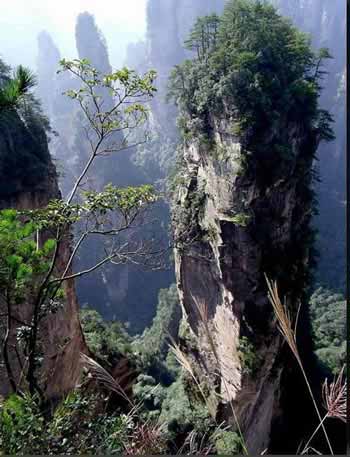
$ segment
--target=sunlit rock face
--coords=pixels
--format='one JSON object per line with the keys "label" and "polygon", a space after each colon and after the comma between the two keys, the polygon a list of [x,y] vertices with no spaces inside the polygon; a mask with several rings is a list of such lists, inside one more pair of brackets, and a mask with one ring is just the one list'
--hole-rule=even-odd
{"label": "sunlit rock face", "polygon": [[[0,209],[13,208],[20,210],[25,209],[36,209],[45,207],[50,200],[61,198],[57,182],[57,174],[49,154],[45,131],[38,125],[25,124],[15,112],[0,118],[0,182],[5,184],[0,189]],[[79,312],[74,283],[71,279],[65,283],[66,298],[62,309],[46,318],[42,325],[42,331],[40,344],[43,351],[43,361],[40,375],[42,380],[41,386],[48,399],[60,398],[74,387],[81,375],[80,352],[87,351],[79,320]],[[21,365],[25,366],[24,357],[19,348],[15,349],[17,327],[31,320],[33,303],[29,295],[26,302],[18,305],[13,311],[12,332],[10,336],[10,357],[18,380],[21,375]],[[71,253],[71,239],[69,235],[63,240],[58,256],[57,271],[62,273]],[[6,395],[11,392],[6,373],[1,362],[0,367],[0,395]],[[1,341],[4,335],[5,327],[1,324]],[[5,311],[5,303],[0,303],[1,311]],[[43,233],[41,237],[46,238],[48,234]]]}

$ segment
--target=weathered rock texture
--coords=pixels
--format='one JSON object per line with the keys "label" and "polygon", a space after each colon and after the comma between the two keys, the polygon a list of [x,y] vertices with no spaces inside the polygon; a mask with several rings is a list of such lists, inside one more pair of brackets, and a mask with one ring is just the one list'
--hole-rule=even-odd
{"label": "weathered rock texture", "polygon": [[278,281],[282,296],[286,296],[290,309],[295,310],[300,299],[306,273],[305,267],[309,255],[306,241],[310,233],[311,196],[307,190],[311,182],[312,155],[317,146],[315,139],[300,127],[285,120],[278,127],[266,131],[264,141],[271,144],[277,139],[292,146],[290,160],[278,162],[277,156],[254,159],[254,150],[249,151],[243,141],[232,133],[234,120],[224,113],[221,119],[211,117],[210,122],[210,140],[204,141],[194,135],[194,139],[186,142],[183,151],[183,166],[173,208],[175,236],[179,244],[175,256],[177,282],[188,334],[183,335],[183,349],[188,351],[197,369],[198,375],[219,392],[223,399],[218,408],[218,415],[233,420],[229,402],[232,401],[251,453],[259,453],[268,447],[272,423],[279,415],[280,378],[283,368],[279,356],[282,344],[267,296],[267,289],[264,273]]}
{"label": "weathered rock texture", "polygon": [[[0,119],[0,166],[2,185],[0,195],[0,209],[13,208],[20,210],[25,209],[36,209],[45,207],[51,199],[57,199],[61,197],[57,182],[57,174],[49,154],[45,132],[37,124],[35,129],[13,112]],[[62,396],[74,387],[81,373],[80,352],[87,351],[79,320],[79,309],[76,296],[74,283],[71,279],[65,283],[66,301],[63,309],[49,316],[42,325],[43,363],[41,374],[42,386],[47,397],[51,399]],[[26,303],[22,303],[13,310],[13,331],[10,339],[12,348],[10,352],[10,356],[16,375],[20,376],[21,369],[17,355],[25,365],[23,353],[16,354],[14,347],[16,340],[15,330],[19,325],[18,320],[25,323],[29,323],[32,315],[32,304],[29,298]],[[70,255],[70,240],[68,236],[61,246],[58,258],[58,271],[62,271]],[[4,368],[1,363],[0,368],[0,394],[5,395],[11,391]],[[4,326],[2,317],[1,332],[1,341],[3,338]],[[9,167],[12,160],[12,169]],[[26,159],[27,165],[23,164]]]}

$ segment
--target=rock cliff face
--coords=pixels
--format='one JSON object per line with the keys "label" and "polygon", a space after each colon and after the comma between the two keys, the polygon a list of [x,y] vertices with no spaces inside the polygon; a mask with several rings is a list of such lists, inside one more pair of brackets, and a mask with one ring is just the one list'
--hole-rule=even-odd
{"label": "rock cliff face", "polygon": [[[2,186],[0,192],[0,209],[13,208],[20,210],[25,209],[35,209],[43,207],[52,199],[56,199],[61,197],[57,182],[57,174],[49,154],[45,131],[38,125],[34,126],[24,122],[15,112],[0,118],[0,157],[1,183],[6,182],[6,187]],[[43,350],[42,385],[48,398],[60,397],[71,389],[76,383],[81,373],[80,358],[80,352],[87,350],[85,344],[79,320],[79,310],[73,281],[67,281],[65,286],[66,300],[64,308],[48,317],[43,324]],[[10,337],[14,347],[16,339],[15,331],[18,326],[18,320],[25,323],[30,321],[32,313],[30,299],[25,303],[21,303],[14,311],[13,333]],[[68,259],[70,254],[69,238],[62,243],[59,255],[58,269],[63,271],[63,266]],[[0,387],[2,396],[10,393],[10,387],[6,381],[7,377],[1,363],[0,374],[2,381]],[[10,356],[14,365],[14,371],[19,376],[21,371],[18,356],[13,348],[10,352]],[[12,169],[8,169],[10,158],[13,162]],[[23,354],[19,354],[22,365],[24,361]],[[3,330],[1,325],[1,340]]]}
{"label": "rock cliff face", "polygon": [[177,283],[184,315],[182,342],[197,369],[198,376],[223,397],[218,406],[218,415],[233,420],[229,402],[232,401],[251,453],[259,453],[268,447],[272,423],[279,415],[280,380],[283,369],[280,357],[282,343],[267,295],[264,273],[278,281],[282,296],[286,296],[290,309],[295,309],[301,296],[309,254],[305,241],[310,234],[311,198],[307,191],[311,182],[312,154],[317,146],[315,140],[299,126],[287,122],[267,131],[264,140],[266,144],[284,136],[284,141],[292,147],[292,160],[279,164],[271,158],[253,160],[254,150],[248,150],[240,138],[231,132],[233,119],[223,113],[220,119],[212,116],[210,120],[211,135],[209,141],[196,138],[185,142],[182,154],[181,182],[177,183],[173,212],[175,236],[179,243],[175,255]]}

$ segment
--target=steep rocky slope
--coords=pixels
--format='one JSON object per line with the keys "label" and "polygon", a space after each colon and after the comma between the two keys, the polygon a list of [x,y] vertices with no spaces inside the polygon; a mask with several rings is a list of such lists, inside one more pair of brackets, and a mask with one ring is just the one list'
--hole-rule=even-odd
{"label": "steep rocky slope", "polygon": [[[45,131],[38,121],[33,120],[32,124],[26,122],[15,112],[0,116],[0,182],[4,184],[0,190],[0,209],[13,208],[20,210],[25,209],[35,209],[45,207],[50,199],[56,199],[61,197],[57,181],[57,175],[49,153]],[[78,304],[73,281],[67,281],[65,288],[66,296],[64,308],[46,319],[43,325],[43,366],[42,371],[45,393],[49,398],[60,397],[74,386],[81,374],[80,357],[80,352],[86,350],[85,344],[78,316]],[[10,341],[14,344],[16,340],[16,329],[20,322],[30,322],[32,314],[30,298],[27,302],[19,304],[14,311],[13,320],[13,333]],[[69,237],[62,244],[59,254],[58,269],[62,270],[70,254]],[[7,376],[1,363],[1,375],[0,392],[3,396],[9,392],[9,386],[7,382]],[[10,356],[15,367],[15,372],[18,377],[21,371],[15,350],[11,349]],[[1,326],[1,341],[3,338],[4,327]],[[19,355],[23,364],[23,354]]]}

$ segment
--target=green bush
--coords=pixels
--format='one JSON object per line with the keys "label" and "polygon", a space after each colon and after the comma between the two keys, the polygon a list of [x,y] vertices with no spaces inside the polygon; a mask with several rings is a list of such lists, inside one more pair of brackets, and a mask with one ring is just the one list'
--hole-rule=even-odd
{"label": "green bush", "polygon": [[218,455],[233,455],[242,454],[244,449],[242,444],[242,440],[236,432],[228,431],[222,431],[215,435],[214,442],[216,449]]}
{"label": "green bush", "polygon": [[152,325],[143,332],[142,336],[133,343],[134,349],[146,360],[150,360],[155,357],[164,361],[168,353],[169,343],[169,335],[175,339],[177,336],[179,323],[181,315],[181,311],[179,303],[179,299],[177,289],[175,284],[173,284],[167,289],[160,289],[158,297],[158,302],[156,315],[153,320]]}
{"label": "green bush", "polygon": [[0,408],[0,454],[14,454],[19,455],[46,454],[47,444],[45,440],[46,432],[44,419],[39,409],[37,401],[28,395],[22,397],[18,395],[13,394],[4,401]]}
{"label": "green bush", "polygon": [[213,426],[213,422],[206,407],[200,399],[195,400],[194,398],[190,399],[186,387],[186,383],[183,376],[180,376],[167,390],[167,396],[163,402],[161,414],[159,420],[161,423],[166,422],[170,435],[174,438],[179,434],[185,433],[195,429],[198,433],[206,434],[211,426]]}

